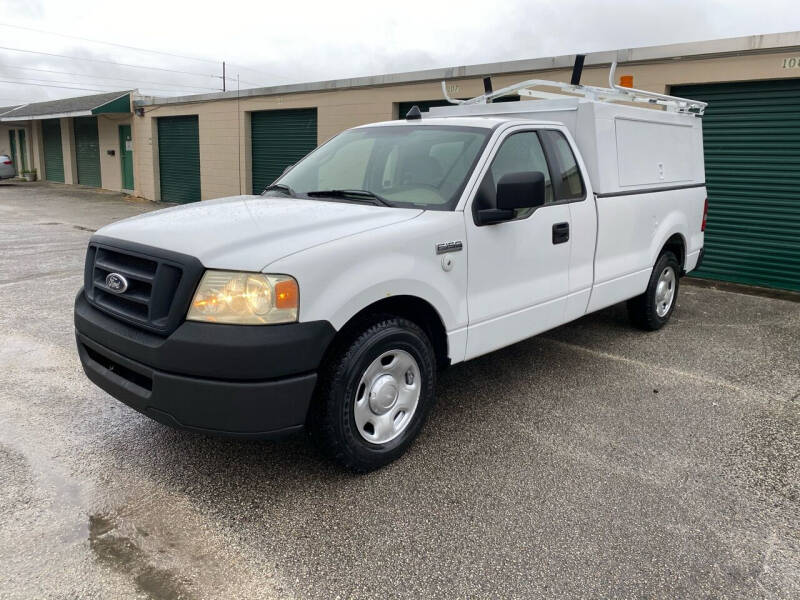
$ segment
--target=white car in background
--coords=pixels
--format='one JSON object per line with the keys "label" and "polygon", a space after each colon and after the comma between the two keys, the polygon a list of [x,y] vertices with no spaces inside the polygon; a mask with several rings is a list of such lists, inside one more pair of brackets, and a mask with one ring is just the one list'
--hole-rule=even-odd
{"label": "white car in background", "polygon": [[0,180],[12,178],[16,176],[16,171],[13,162],[9,156],[0,153]]}

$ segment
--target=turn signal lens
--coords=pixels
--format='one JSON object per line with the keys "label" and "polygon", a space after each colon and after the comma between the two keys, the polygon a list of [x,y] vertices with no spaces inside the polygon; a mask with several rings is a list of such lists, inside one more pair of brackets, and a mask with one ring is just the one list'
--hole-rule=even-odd
{"label": "turn signal lens", "polygon": [[295,322],[298,314],[299,294],[297,283],[292,277],[284,275],[269,275],[254,273],[209,270],[205,272],[196,292],[187,315],[187,320],[234,324],[269,324]]}
{"label": "turn signal lens", "polygon": [[701,228],[701,232],[704,232],[706,228],[708,212],[708,198],[706,197],[704,204],[703,216],[702,219]]}
{"label": "turn signal lens", "polygon": [[288,279],[276,283],[274,287],[275,291],[275,307],[278,309],[296,309],[298,305],[298,295],[299,297],[297,282],[293,279]]}
{"label": "turn signal lens", "polygon": [[622,87],[631,88],[633,88],[633,76],[631,75],[623,75],[620,77],[620,81],[619,85]]}

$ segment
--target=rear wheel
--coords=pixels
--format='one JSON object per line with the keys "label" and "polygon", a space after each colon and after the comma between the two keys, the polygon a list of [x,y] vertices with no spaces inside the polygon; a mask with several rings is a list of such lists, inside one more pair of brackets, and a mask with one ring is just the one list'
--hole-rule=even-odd
{"label": "rear wheel", "polygon": [[642,329],[652,331],[658,330],[666,324],[675,308],[678,295],[680,266],[676,257],[672,252],[667,251],[661,254],[654,267],[646,290],[643,294],[629,300],[627,306],[630,319],[633,324]]}
{"label": "rear wheel", "polygon": [[421,429],[435,400],[435,354],[429,339],[420,327],[406,319],[385,315],[369,319],[337,344],[321,373],[310,418],[310,430],[325,452],[342,465],[356,472],[366,472],[388,464],[403,454]]}

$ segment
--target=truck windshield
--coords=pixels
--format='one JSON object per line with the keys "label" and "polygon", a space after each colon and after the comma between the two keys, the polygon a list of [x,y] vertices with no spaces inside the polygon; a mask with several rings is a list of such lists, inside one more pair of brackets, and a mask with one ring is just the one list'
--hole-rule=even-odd
{"label": "truck windshield", "polygon": [[442,210],[452,210],[456,205],[468,178],[491,133],[489,128],[425,125],[402,125],[361,128],[345,131],[310,154],[281,177],[264,194],[269,195],[290,195],[284,190],[289,189],[295,197],[363,202],[370,196],[392,206]]}

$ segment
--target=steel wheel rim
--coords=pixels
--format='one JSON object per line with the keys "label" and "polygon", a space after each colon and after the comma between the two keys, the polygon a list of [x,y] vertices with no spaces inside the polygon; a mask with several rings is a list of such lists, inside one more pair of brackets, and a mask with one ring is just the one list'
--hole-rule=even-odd
{"label": "steel wheel rim", "polygon": [[676,279],[674,270],[671,266],[667,266],[661,273],[657,282],[655,294],[656,312],[658,316],[663,318],[670,310],[674,300]]}
{"label": "steel wheel rim", "polygon": [[363,439],[374,444],[384,444],[400,436],[408,427],[417,409],[422,388],[421,373],[417,362],[411,354],[403,350],[396,349],[385,352],[372,361],[362,375],[357,386],[353,403],[353,414],[358,432]]}

